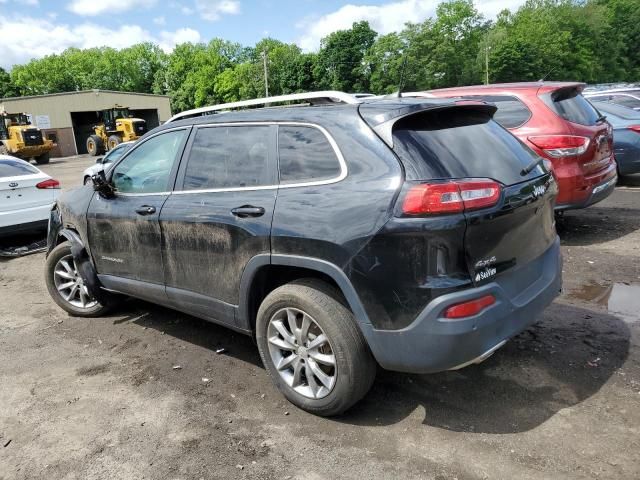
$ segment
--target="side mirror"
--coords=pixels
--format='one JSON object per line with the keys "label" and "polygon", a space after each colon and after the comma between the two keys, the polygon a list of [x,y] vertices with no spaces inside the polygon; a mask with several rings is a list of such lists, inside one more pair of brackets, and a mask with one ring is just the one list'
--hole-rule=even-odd
{"label": "side mirror", "polygon": [[97,164],[102,164],[103,162],[103,157],[98,157],[97,156],[95,164],[96,163]]}
{"label": "side mirror", "polygon": [[113,187],[107,180],[104,170],[100,170],[91,177],[93,185],[94,191],[98,192],[102,197],[107,198],[114,198],[115,194]]}

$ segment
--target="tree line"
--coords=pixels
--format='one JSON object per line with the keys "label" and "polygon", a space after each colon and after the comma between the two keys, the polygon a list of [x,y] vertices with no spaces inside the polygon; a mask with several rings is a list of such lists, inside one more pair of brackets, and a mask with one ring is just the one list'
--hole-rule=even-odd
{"label": "tree line", "polygon": [[493,22],[485,19],[470,0],[451,0],[438,4],[435,16],[420,23],[408,23],[402,31],[379,36],[366,21],[354,23],[351,29],[334,32],[323,38],[318,52],[306,53],[296,46],[267,37],[250,48],[218,38],[206,43],[177,45],[171,53],[164,53],[157,44],[143,43],[119,50],[107,47],[86,49],[73,48],[13,67],[10,72],[0,69],[0,97],[32,95],[91,89],[117,90],[170,95],[173,112],[201,106],[265,96],[264,62],[266,56],[269,95],[328,89],[352,92],[390,93],[399,89],[411,91],[483,83],[488,70],[489,83],[545,79],[552,80],[575,80],[590,83],[640,81],[640,9],[637,0],[529,0],[514,13],[504,9]]}

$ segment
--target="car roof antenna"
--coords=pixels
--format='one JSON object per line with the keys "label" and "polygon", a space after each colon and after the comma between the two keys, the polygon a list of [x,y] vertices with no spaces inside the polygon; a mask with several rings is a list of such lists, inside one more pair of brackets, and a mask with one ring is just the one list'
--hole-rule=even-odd
{"label": "car roof antenna", "polygon": [[542,82],[543,82],[555,71],[555,67],[552,67],[548,72],[547,74],[543,76],[540,80],[537,81]]}
{"label": "car roof antenna", "polygon": [[403,56],[401,71],[397,92],[394,93],[389,96],[392,97],[401,98],[402,96],[402,92],[404,88],[405,84],[405,76],[407,61],[406,52]]}

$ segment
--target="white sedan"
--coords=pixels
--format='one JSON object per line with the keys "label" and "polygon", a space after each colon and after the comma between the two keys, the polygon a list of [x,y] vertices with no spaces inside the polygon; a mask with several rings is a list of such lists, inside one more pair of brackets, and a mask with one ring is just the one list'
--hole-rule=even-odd
{"label": "white sedan", "polygon": [[60,183],[26,161],[7,155],[0,155],[0,236],[6,236],[22,232],[46,229],[52,205],[60,192]]}

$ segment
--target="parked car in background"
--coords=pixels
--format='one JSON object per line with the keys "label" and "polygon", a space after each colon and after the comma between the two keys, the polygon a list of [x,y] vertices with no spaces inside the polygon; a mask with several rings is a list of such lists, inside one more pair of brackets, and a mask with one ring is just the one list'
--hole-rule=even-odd
{"label": "parked car in background", "polygon": [[4,236],[46,229],[51,208],[60,190],[60,183],[26,161],[7,155],[0,155],[0,236]]}
{"label": "parked car in background", "polygon": [[[178,114],[131,147],[105,174],[93,176],[94,189],[80,188],[63,193],[51,215],[45,276],[50,296],[71,315],[90,317],[103,315],[114,300],[112,291],[148,300],[254,335],[265,369],[286,398],[301,408],[319,415],[340,414],[365,395],[372,384],[377,363],[386,369],[422,373],[456,369],[484,360],[516,334],[527,328],[560,292],[562,260],[553,216],[557,184],[539,157],[491,119],[496,107],[482,102],[458,102],[448,99],[357,99],[343,92],[317,92],[281,96],[202,108]],[[219,110],[299,100],[313,105],[255,109],[214,114]]]}
{"label": "parked car in background", "polygon": [[96,165],[93,165],[84,170],[83,175],[83,183],[86,185],[91,184],[91,177],[96,173],[102,170],[108,170],[113,163],[121,157],[136,141],[130,141],[118,144],[117,146],[113,148],[103,157],[98,157],[96,160]]}
{"label": "parked car in background", "polygon": [[592,101],[605,101],[640,111],[640,87],[629,87],[627,88],[620,88],[605,90],[585,92],[585,97]]}
{"label": "parked car in background", "polygon": [[584,84],[571,82],[525,82],[517,83],[449,88],[425,92],[431,96],[475,99],[494,103],[498,109],[494,117],[496,121],[509,130],[539,155],[551,162],[559,187],[556,210],[561,210],[586,207],[604,199],[613,191],[617,179],[616,166],[613,154],[613,141],[612,128],[590,103],[581,94]]}
{"label": "parked car in background", "polygon": [[640,173],[640,112],[629,108],[603,101],[597,101],[592,104],[602,113],[606,115],[609,122],[613,127],[614,131],[614,149],[619,175],[626,175]]}

